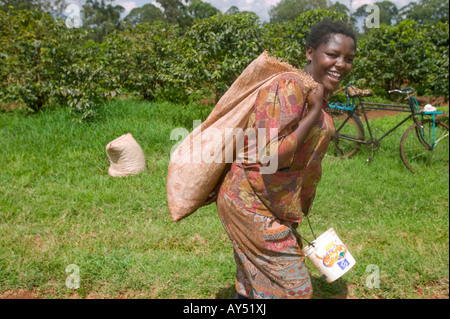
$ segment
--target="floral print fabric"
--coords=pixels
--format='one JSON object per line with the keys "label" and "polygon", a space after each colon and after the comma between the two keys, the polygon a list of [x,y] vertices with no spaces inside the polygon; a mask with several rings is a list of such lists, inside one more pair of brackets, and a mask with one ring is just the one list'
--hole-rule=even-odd
{"label": "floral print fabric", "polygon": [[312,294],[312,284],[304,260],[301,241],[293,223],[254,213],[243,209],[235,202],[221,189],[217,203],[218,211],[223,224],[233,243],[235,260],[237,267],[235,282],[236,291],[242,296],[252,299],[310,298]]}
{"label": "floral print fabric", "polygon": [[307,114],[308,110],[300,78],[293,75],[287,75],[273,81],[270,85],[260,90],[248,126],[256,132],[258,128],[270,129],[275,127],[278,131],[278,137],[267,140],[267,144],[275,146],[278,152],[278,162],[276,172],[272,174],[263,174],[262,170],[267,164],[249,161],[259,150],[246,139],[243,148],[237,153],[240,160],[233,163],[221,186],[217,201],[218,212],[224,227],[232,242],[237,266],[236,279],[236,290],[240,295],[250,298],[309,298],[312,294],[311,281],[305,265],[301,239],[296,230],[297,224],[302,218],[302,213],[309,214],[321,173],[321,163],[334,130],[333,122],[329,114],[325,111],[328,106],[325,101],[321,116],[297,151],[297,141],[293,132],[298,122]]}
{"label": "floral print fabric", "polygon": [[[300,222],[302,218],[302,213],[309,214],[321,175],[321,162],[327,150],[334,128],[331,116],[324,111],[297,152],[297,141],[293,132],[301,117],[308,113],[306,101],[299,78],[291,74],[276,80],[268,86],[260,90],[259,94],[255,103],[255,108],[247,126],[257,133],[259,129],[265,129],[266,135],[272,129],[277,129],[278,133],[277,138],[271,140],[266,136],[268,143],[277,147],[278,167],[274,174],[263,174],[262,170],[267,164],[261,163],[256,155],[258,148],[254,143],[250,143],[245,139],[243,148],[239,153],[239,157],[243,160],[234,162],[222,186],[227,194],[243,208],[256,213],[267,213],[266,207],[279,218],[287,221]],[[324,110],[329,106],[324,101]],[[257,158],[256,162],[248,160]]]}

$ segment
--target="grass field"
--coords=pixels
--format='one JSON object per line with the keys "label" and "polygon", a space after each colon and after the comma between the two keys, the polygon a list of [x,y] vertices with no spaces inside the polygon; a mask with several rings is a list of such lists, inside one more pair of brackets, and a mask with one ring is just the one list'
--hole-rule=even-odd
{"label": "grass field", "polygon": [[[234,293],[234,263],[231,245],[218,217],[215,205],[204,207],[178,224],[171,221],[166,201],[165,182],[170,151],[175,142],[169,139],[171,131],[178,126],[192,130],[192,120],[204,120],[210,111],[207,107],[191,105],[185,106],[166,103],[149,103],[131,100],[120,100],[106,104],[100,112],[102,118],[92,123],[74,123],[65,110],[48,111],[37,115],[24,115],[20,113],[0,113],[0,297],[15,291],[31,291],[35,297],[51,298],[231,298]],[[308,264],[313,280],[314,298],[449,298],[449,166],[429,167],[415,175],[405,169],[398,154],[398,147],[403,128],[384,141],[372,163],[366,163],[369,151],[361,151],[347,161],[327,155],[323,164],[324,175],[320,183],[310,219],[316,235],[333,226],[357,260],[355,267],[338,281],[329,284]],[[127,132],[131,133],[143,149],[147,160],[147,168],[143,173],[125,178],[113,178],[108,175],[109,162],[105,150],[107,143]],[[66,286],[66,267],[72,264],[79,267],[80,287],[72,290]],[[391,125],[395,116],[375,120],[380,130]],[[298,231],[306,237],[311,237],[307,223],[302,223]],[[374,286],[377,272],[379,276],[379,287]]]}

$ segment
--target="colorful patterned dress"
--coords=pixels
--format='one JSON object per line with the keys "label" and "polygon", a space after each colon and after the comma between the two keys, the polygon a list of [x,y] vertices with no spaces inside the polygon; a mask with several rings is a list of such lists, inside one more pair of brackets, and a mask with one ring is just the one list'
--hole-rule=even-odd
{"label": "colorful patterned dress", "polygon": [[[330,141],[334,128],[331,117],[326,111],[328,107],[325,101],[322,114],[298,150],[294,131],[301,118],[307,114],[308,109],[302,83],[302,77],[291,73],[279,77],[259,92],[253,113],[249,120],[247,128],[255,132],[265,132],[266,149],[260,149],[253,139],[246,138],[243,147],[239,152],[238,160],[233,163],[221,186],[217,201],[219,215],[234,247],[235,260],[237,265],[236,280],[236,291],[241,295],[248,298],[307,298],[312,296],[312,288],[310,278],[304,262],[301,240],[296,230],[298,224],[302,219],[302,213],[306,215],[310,212],[317,186],[321,176],[321,163]],[[264,169],[269,165],[258,152],[266,154],[271,145],[277,150],[278,163],[275,172],[271,174],[264,174]],[[269,129],[275,129],[278,133],[275,138],[269,135]]]}

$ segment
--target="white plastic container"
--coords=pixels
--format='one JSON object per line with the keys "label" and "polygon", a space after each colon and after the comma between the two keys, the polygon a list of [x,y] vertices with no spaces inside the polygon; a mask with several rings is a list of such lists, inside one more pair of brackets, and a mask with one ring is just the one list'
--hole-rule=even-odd
{"label": "white plastic container", "polygon": [[303,252],[308,259],[318,270],[323,277],[330,283],[339,278],[351,269],[356,263],[355,259],[353,257],[337,235],[333,228],[330,228],[316,239],[304,248]]}

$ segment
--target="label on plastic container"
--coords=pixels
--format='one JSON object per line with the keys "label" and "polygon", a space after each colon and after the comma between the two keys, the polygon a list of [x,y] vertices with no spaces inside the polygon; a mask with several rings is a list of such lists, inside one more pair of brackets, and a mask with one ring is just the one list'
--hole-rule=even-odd
{"label": "label on plastic container", "polygon": [[347,259],[345,259],[342,261],[337,263],[338,266],[343,270],[349,266],[350,264],[349,260],[348,262]]}
{"label": "label on plastic container", "polygon": [[[323,259],[323,265],[327,267],[331,267],[337,262],[343,260],[344,262],[345,258],[346,253],[347,255],[347,250],[345,246],[341,245],[337,245],[333,244],[333,246],[327,244],[327,248],[331,247],[331,249],[328,249],[327,252]],[[342,266],[338,264],[341,268],[342,269],[346,268],[348,266],[348,262],[346,262],[347,265],[342,264]]]}

